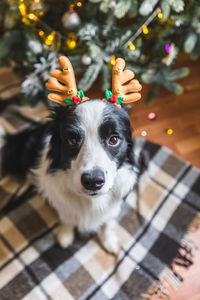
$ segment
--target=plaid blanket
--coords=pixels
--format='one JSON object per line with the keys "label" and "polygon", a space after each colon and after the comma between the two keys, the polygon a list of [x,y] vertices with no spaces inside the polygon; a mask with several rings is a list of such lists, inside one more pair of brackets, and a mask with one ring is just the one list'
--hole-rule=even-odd
{"label": "plaid blanket", "polygon": [[[142,139],[136,139],[134,149],[141,166],[138,188],[138,200],[139,218],[136,208],[137,201],[135,192],[131,193],[124,203],[118,220],[117,231],[123,246],[118,257],[109,254],[100,247],[96,235],[81,235],[77,232],[74,244],[67,249],[61,249],[55,241],[54,234],[59,223],[58,218],[54,210],[47,204],[27,181],[9,176],[0,180],[0,300],[37,300],[50,299],[54,300],[89,299],[101,300],[114,299],[118,300],[139,299],[149,299],[155,295],[165,299],[168,295],[163,282],[167,281],[173,286],[177,286],[181,283],[182,279],[176,271],[177,264],[187,267],[192,263],[192,247],[186,236],[187,231],[199,218],[198,212],[200,208],[200,172],[189,164],[182,161],[165,148]],[[33,110],[14,106],[5,111],[1,118],[0,122],[7,131],[14,132],[28,122],[41,122],[46,113],[46,109],[42,106],[37,107]]]}

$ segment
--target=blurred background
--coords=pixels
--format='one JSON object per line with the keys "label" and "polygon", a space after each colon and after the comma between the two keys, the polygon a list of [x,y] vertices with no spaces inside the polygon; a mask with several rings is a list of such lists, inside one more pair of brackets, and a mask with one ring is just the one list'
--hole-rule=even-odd
{"label": "blurred background", "polygon": [[69,57],[74,67],[78,79],[78,87],[91,97],[103,97],[105,89],[110,89],[111,81],[111,71],[117,57],[122,57],[126,60],[127,68],[133,70],[136,76],[143,83],[142,100],[128,107],[130,114],[135,136],[144,137],[152,141],[169,147],[177,154],[194,165],[200,168],[200,121],[199,80],[200,66],[199,62],[200,46],[200,1],[168,0],[82,0],[78,1],[54,0],[1,0],[0,5],[0,108],[2,112],[8,104],[14,103],[35,106],[40,101],[48,103],[45,83],[48,79],[50,71],[58,66],[57,59],[61,54]]}

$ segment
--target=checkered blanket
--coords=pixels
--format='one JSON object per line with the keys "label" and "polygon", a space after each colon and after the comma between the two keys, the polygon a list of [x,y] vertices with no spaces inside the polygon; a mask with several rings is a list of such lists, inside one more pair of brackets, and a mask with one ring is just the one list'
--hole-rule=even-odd
{"label": "checkered blanket", "polygon": [[[96,235],[81,235],[77,232],[74,244],[67,249],[61,249],[54,239],[54,232],[59,224],[57,214],[48,204],[44,202],[34,189],[27,181],[9,176],[0,180],[0,300],[36,300],[50,299],[54,300],[89,299],[101,300],[114,299],[118,300],[139,299],[149,299],[154,295],[161,297],[168,297],[164,285],[165,281],[177,286],[182,280],[175,268],[176,263],[188,267],[192,262],[191,244],[186,237],[186,233],[191,226],[197,220],[200,207],[200,172],[189,164],[182,161],[165,148],[141,139],[136,139],[134,149],[141,166],[138,190],[139,202],[139,217],[136,211],[136,199],[135,192],[131,193],[124,203],[118,220],[117,231],[123,246],[117,258],[109,254],[100,247]],[[35,108],[33,113],[31,109],[12,107],[0,117],[0,122],[8,131],[13,132],[22,126],[26,121],[39,122],[44,115],[41,108]]]}

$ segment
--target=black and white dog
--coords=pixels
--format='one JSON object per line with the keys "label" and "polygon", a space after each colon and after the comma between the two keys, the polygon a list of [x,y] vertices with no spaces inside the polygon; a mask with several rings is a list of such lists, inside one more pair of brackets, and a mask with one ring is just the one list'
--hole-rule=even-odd
{"label": "black and white dog", "polygon": [[119,243],[115,230],[115,218],[119,213],[123,199],[132,191],[136,181],[136,168],[134,164],[132,133],[128,114],[125,110],[105,101],[99,100],[90,100],[78,105],[74,110],[60,105],[52,112],[52,121],[44,125],[22,131],[15,135],[9,135],[2,151],[2,165],[3,173],[30,173],[38,190],[57,211],[61,222],[57,235],[58,242],[64,248],[70,245],[74,239],[74,227],[83,232],[100,230],[99,235],[100,240],[106,250],[112,253],[118,253]]}

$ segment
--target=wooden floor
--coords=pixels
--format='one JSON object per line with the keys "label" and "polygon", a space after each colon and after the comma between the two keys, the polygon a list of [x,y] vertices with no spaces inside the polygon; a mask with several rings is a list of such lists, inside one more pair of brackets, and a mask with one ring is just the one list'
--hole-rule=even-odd
{"label": "wooden floor", "polygon": [[[191,71],[190,75],[186,78],[180,81],[181,84],[184,88],[184,93],[179,96],[175,95],[164,90],[161,90],[158,97],[153,102],[149,107],[144,104],[144,100],[135,103],[130,112],[132,124],[135,129],[135,135],[140,137],[143,130],[147,132],[146,138],[154,142],[167,146],[184,159],[190,162],[194,165],[200,168],[200,60],[197,62],[190,62],[185,64],[189,66]],[[149,120],[147,116],[149,112],[155,112],[158,117],[154,120]],[[173,129],[173,134],[168,136],[165,130],[169,128]],[[144,87],[143,94],[144,99],[147,92],[148,88]]]}

